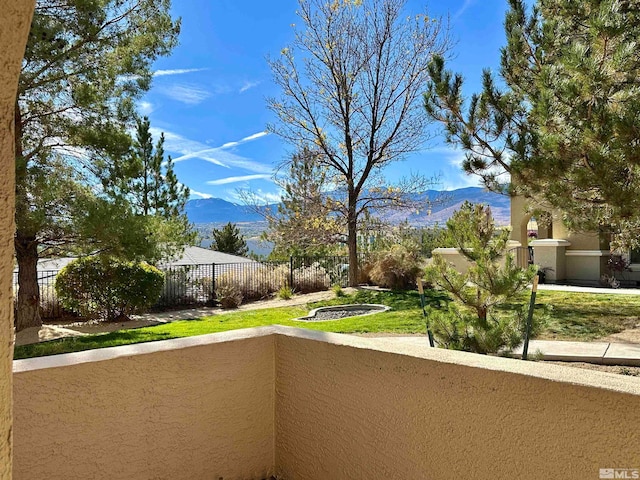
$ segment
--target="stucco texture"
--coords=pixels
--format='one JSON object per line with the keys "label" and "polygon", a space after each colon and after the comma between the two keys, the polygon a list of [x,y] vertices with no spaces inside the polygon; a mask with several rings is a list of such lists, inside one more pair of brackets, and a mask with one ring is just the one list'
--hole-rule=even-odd
{"label": "stucco texture", "polygon": [[579,369],[429,348],[423,343],[365,338],[275,326],[15,362],[15,443],[14,474],[16,479],[151,479],[262,480],[275,472],[281,480],[356,480],[363,479],[432,480],[547,479],[578,480],[598,479],[598,468],[637,468],[640,464],[640,379]]}
{"label": "stucco texture", "polygon": [[484,369],[298,338],[277,337],[276,464],[284,479],[350,479],[447,480],[544,479],[581,480],[597,478],[599,467],[640,467],[640,397],[507,372]]}
{"label": "stucco texture", "polygon": [[271,336],[117,358],[62,367],[16,372],[14,379],[16,408],[14,415],[15,434],[14,479],[19,480],[125,479],[218,480],[262,479],[270,475],[274,462],[274,350],[274,341]]}
{"label": "stucco texture", "polygon": [[34,6],[34,0],[0,0],[0,226],[0,303],[0,480],[10,480],[12,473],[12,386],[11,379],[13,351],[13,298],[12,291],[14,216],[14,175],[15,171],[14,142],[14,110],[18,79]]}

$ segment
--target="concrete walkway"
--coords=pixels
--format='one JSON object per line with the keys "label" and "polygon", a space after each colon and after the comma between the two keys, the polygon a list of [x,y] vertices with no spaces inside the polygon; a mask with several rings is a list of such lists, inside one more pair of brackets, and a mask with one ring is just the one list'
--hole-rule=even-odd
{"label": "concrete walkway", "polygon": [[[572,362],[581,362],[604,365],[635,366],[640,366],[640,344],[631,344],[608,342],[587,342],[565,341],[531,340],[529,344],[528,355],[529,360],[538,360]],[[390,336],[384,335],[384,341],[407,345],[423,346],[430,349],[426,335],[400,336]],[[522,358],[523,347],[519,346],[509,356],[516,358]],[[383,338],[372,335],[368,338]]]}
{"label": "concrete walkway", "polygon": [[[610,365],[640,366],[640,344],[633,344],[598,342],[549,341],[545,340],[530,340],[528,354],[530,358],[552,361],[581,362]],[[523,347],[513,350],[513,356],[521,358]]]}
{"label": "concrete walkway", "polygon": [[613,295],[640,295],[640,288],[619,288],[617,289],[601,287],[595,287],[577,286],[553,284],[539,284],[538,289],[540,291],[561,291],[568,292],[589,293]]}

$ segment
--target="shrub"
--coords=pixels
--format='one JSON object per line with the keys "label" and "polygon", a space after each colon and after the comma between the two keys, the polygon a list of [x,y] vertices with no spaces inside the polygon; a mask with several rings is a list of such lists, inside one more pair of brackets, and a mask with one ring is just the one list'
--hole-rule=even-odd
{"label": "shrub", "polygon": [[627,283],[626,272],[631,272],[630,261],[626,258],[618,254],[610,255],[607,265],[608,274],[603,274],[600,280],[601,284],[614,288],[619,288],[623,282]]}
{"label": "shrub", "polygon": [[370,265],[368,274],[372,281],[379,286],[394,289],[405,289],[415,285],[415,281],[421,270],[421,259],[417,250],[411,250],[405,246],[401,245],[393,245],[389,249],[375,253]]}
{"label": "shrub", "polygon": [[84,316],[97,315],[111,321],[122,315],[127,315],[150,307],[158,300],[164,284],[164,274],[158,269],[143,262],[125,262],[106,257],[95,256],[81,258],[72,262],[60,271],[56,278],[55,289],[61,304],[65,307]]}
{"label": "shrub", "polygon": [[214,301],[215,297],[214,285],[211,277],[202,277],[194,280],[194,285],[198,302],[199,301],[203,301],[209,304]]}
{"label": "shrub", "polygon": [[358,274],[358,284],[370,284],[374,283],[371,278],[370,274],[373,267],[373,253],[367,260],[363,262],[359,265]]}
{"label": "shrub", "polygon": [[45,285],[40,285],[40,314],[42,318],[54,318],[62,316],[62,306],[61,306],[55,290],[54,285],[49,284]]}
{"label": "shrub", "polygon": [[304,293],[314,292],[329,289],[331,285],[331,278],[326,269],[322,267],[319,263],[315,262],[313,264],[294,269],[293,274],[293,287],[297,292]]}
{"label": "shrub", "polygon": [[237,285],[233,283],[222,282],[217,285],[215,291],[217,301],[218,301],[223,309],[231,309],[238,308],[242,303],[243,295]]}
{"label": "shrub", "polygon": [[289,286],[285,285],[279,289],[278,294],[277,294],[280,299],[287,300],[291,299],[293,295],[293,291],[292,290]]}
{"label": "shrub", "polygon": [[345,295],[345,294],[342,288],[339,284],[334,284],[332,287],[332,291],[333,291],[336,297],[344,297]]}
{"label": "shrub", "polygon": [[273,293],[278,292],[280,288],[286,284],[288,279],[287,266],[283,265],[275,267],[252,264],[242,265],[238,268],[234,268],[216,277],[216,285],[227,284],[234,284],[242,294],[245,299],[256,300],[270,297]]}

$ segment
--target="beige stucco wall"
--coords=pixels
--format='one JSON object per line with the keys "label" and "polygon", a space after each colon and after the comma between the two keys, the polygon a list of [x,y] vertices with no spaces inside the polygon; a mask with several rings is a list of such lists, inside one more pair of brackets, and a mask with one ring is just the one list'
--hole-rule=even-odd
{"label": "beige stucco wall", "polygon": [[[536,264],[553,269],[547,273],[547,281],[577,281],[598,284],[602,274],[606,273],[606,259],[591,258],[609,248],[607,239],[594,232],[568,232],[562,220],[562,214],[558,211],[551,212],[552,220],[551,236],[547,238],[547,234],[539,229],[539,239],[549,238],[567,240],[569,245],[557,252],[551,252],[547,249],[538,248],[534,246],[534,258]],[[512,197],[511,202],[511,213],[512,239],[527,245],[527,223],[531,215],[527,213],[530,209],[528,201],[523,197]],[[581,255],[565,256],[564,253],[574,251]]]}
{"label": "beige stucco wall", "polygon": [[598,478],[598,468],[640,466],[640,378],[429,348],[424,337],[399,343],[396,339],[373,339],[283,327],[268,327],[148,344],[15,362],[15,479],[188,479],[261,480],[269,473],[279,473],[284,480],[432,479],[548,479],[579,480]]}
{"label": "beige stucco wall", "polygon": [[512,228],[511,235],[511,239],[519,242],[523,245],[526,245],[527,241],[527,222],[530,216],[526,215],[527,204],[526,199],[521,196],[514,196],[516,197],[511,197],[510,224]]}
{"label": "beige stucco wall", "polygon": [[[461,253],[460,249],[454,248],[434,248],[432,254],[435,255],[439,255],[457,271],[461,273],[465,273],[471,265],[471,262]],[[521,246],[519,242],[511,240],[509,242],[507,251],[516,256],[516,261],[518,261],[518,253],[515,249]],[[500,260],[499,264],[503,265],[506,258],[506,256]],[[526,255],[521,253],[523,262],[527,258]]]}
{"label": "beige stucco wall", "polygon": [[[598,468],[640,466],[640,396],[604,390],[592,385],[604,385],[599,376],[589,378],[590,386],[567,383],[567,367],[552,369],[535,363],[410,346],[403,348],[404,355],[399,355],[397,346],[389,345],[387,353],[367,348],[361,339],[352,347],[318,340],[335,338],[332,334],[308,334],[310,339],[277,337],[276,463],[284,479],[322,480],[391,478],[404,480],[453,479],[495,480],[500,479],[536,480],[543,479],[581,480],[598,478]],[[573,369],[574,382],[590,375]]]}
{"label": "beige stucco wall", "polygon": [[440,256],[458,272],[465,273],[468,269],[471,264],[464,255],[462,255],[458,249],[454,248],[437,248],[433,250],[432,254]]}
{"label": "beige stucco wall", "polygon": [[573,281],[577,281],[591,283],[595,285],[599,283],[601,276],[607,272],[607,262],[609,258],[609,251],[589,250],[584,251],[571,249],[565,252],[566,258],[566,279]]}
{"label": "beige stucco wall", "polygon": [[12,398],[11,369],[13,354],[13,315],[12,290],[14,215],[14,145],[13,130],[14,109],[18,78],[35,2],[34,0],[1,0],[0,5],[0,226],[0,303],[0,480],[7,480],[11,479],[12,463],[11,459],[12,443]]}
{"label": "beige stucco wall", "polygon": [[591,250],[595,251],[600,250],[602,241],[597,233],[585,233],[571,232],[565,237],[571,244],[570,250]]}
{"label": "beige stucco wall", "polygon": [[19,480],[153,479],[190,480],[196,479],[227,480],[262,479],[272,472],[274,463],[274,339],[270,336],[238,337],[232,333],[212,338],[197,337],[169,343],[171,350],[153,352],[165,342],[113,349],[104,353],[113,357],[97,362],[78,363],[95,357],[97,352],[60,356],[61,367],[41,369],[37,362],[17,361],[15,377],[15,430],[14,479]]}

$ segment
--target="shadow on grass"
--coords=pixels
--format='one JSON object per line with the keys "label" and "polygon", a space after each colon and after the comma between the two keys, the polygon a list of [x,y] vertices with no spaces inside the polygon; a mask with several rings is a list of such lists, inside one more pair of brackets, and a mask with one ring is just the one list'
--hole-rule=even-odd
{"label": "shadow on grass", "polygon": [[106,334],[86,336],[71,337],[34,344],[20,346],[16,346],[14,352],[14,359],[21,359],[33,357],[55,355],[55,354],[75,352],[115,346],[149,342],[173,338],[172,334],[165,332],[145,332],[134,330],[124,330]]}
{"label": "shadow on grass", "polygon": [[[395,311],[401,311],[412,310],[421,308],[420,297],[417,291],[411,290],[379,291],[373,290],[359,290],[354,294],[325,301],[313,303],[313,307],[359,303],[382,304],[390,307]],[[425,305],[438,307],[451,301],[447,294],[439,291],[431,290],[425,290]]]}

